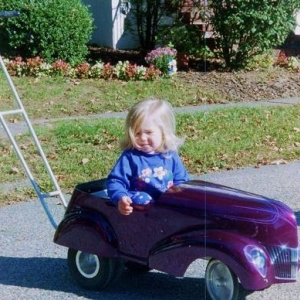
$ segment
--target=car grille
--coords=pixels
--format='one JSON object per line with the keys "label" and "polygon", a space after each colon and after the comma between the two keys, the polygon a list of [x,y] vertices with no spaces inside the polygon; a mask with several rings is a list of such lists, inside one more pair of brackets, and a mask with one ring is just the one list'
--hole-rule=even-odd
{"label": "car grille", "polygon": [[297,278],[298,268],[298,249],[282,247],[268,247],[267,249],[271,259],[271,261],[274,267],[275,277],[278,279],[295,279]]}

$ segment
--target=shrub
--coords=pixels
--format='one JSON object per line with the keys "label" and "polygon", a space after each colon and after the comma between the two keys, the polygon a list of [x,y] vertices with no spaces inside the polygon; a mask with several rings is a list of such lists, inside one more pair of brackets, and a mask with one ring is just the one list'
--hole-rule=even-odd
{"label": "shrub", "polygon": [[87,44],[90,39],[93,28],[93,21],[87,7],[82,4],[80,0],[0,0],[0,10],[16,10],[20,12],[20,16],[16,18],[2,19],[0,25],[1,51],[8,56],[15,56],[19,55],[27,57],[32,57],[39,56],[49,63],[61,59],[74,65],[78,63],[84,59],[88,52]]}
{"label": "shrub", "polygon": [[246,70],[256,70],[269,69],[273,67],[276,65],[276,61],[274,59],[274,54],[273,50],[269,50],[271,51],[267,51],[264,53],[259,55],[253,56],[255,57],[250,58],[246,66],[245,67]]}
{"label": "shrub", "polygon": [[213,12],[211,19],[212,24],[216,33],[216,40],[218,48],[220,51],[220,56],[224,59],[226,67],[233,69],[243,68],[248,63],[249,59],[281,44],[287,37],[290,31],[294,29],[294,20],[293,11],[297,6],[299,0],[282,1],[280,0],[234,0],[230,1],[218,0],[210,0],[210,7]]}
{"label": "shrub", "polygon": [[205,42],[202,34],[201,35],[197,26],[189,24],[184,24],[181,22],[173,23],[175,24],[160,26],[157,37],[157,43],[162,45],[166,45],[170,46],[174,48],[178,51],[190,55],[197,55],[199,51],[203,46]]}
{"label": "shrub", "polygon": [[299,57],[289,57],[287,64],[288,69],[293,70],[291,71],[299,72],[300,70],[300,61]]}

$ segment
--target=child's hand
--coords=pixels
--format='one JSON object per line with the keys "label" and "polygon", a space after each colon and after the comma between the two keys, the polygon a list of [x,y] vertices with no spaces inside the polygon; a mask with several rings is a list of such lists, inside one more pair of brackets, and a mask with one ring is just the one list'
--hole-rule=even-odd
{"label": "child's hand", "polygon": [[121,214],[126,215],[130,215],[132,213],[133,209],[132,205],[131,207],[132,201],[129,196],[124,196],[119,200],[118,205],[118,209]]}

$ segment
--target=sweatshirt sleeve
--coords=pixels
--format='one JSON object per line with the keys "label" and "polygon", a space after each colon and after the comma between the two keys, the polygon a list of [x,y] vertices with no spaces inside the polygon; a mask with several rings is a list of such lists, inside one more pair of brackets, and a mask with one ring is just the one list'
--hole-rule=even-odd
{"label": "sweatshirt sleeve", "polygon": [[123,152],[110,173],[108,176],[107,181],[107,187],[108,195],[112,202],[116,204],[117,204],[119,200],[122,196],[126,196],[128,195],[127,191],[129,190],[130,186],[130,179],[132,175],[132,174],[129,157],[126,153],[127,152]]}
{"label": "sweatshirt sleeve", "polygon": [[186,169],[179,156],[177,152],[174,152],[173,154],[174,160],[174,164],[173,177],[174,175],[173,181],[175,186],[187,181],[191,178],[190,177]]}

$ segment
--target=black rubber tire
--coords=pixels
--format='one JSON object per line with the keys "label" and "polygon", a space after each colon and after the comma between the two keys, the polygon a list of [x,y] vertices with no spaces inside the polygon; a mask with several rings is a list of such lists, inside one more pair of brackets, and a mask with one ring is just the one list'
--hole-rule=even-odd
{"label": "black rubber tire", "polygon": [[133,272],[141,273],[150,271],[151,269],[147,266],[149,265],[145,265],[130,261],[128,261],[125,263],[125,267],[129,270]]}
{"label": "black rubber tire", "polygon": [[107,286],[115,279],[120,275],[123,263],[120,260],[111,258],[104,257],[100,257],[96,255],[82,252],[77,250],[69,249],[68,252],[68,263],[70,272],[75,281],[82,287],[86,289],[100,290]]}
{"label": "black rubber tire", "polygon": [[239,293],[239,283],[237,277],[221,260],[211,259],[208,264],[206,270],[205,275],[206,289],[209,295],[212,300],[237,300]]}

